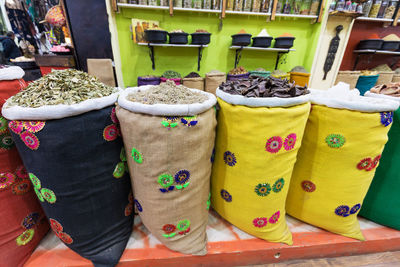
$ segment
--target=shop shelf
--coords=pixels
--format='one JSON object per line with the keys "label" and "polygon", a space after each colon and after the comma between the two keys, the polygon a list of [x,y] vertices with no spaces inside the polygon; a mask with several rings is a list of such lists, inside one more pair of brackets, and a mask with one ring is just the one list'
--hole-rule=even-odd
{"label": "shop shelf", "polygon": [[179,44],[157,43],[138,43],[138,45],[143,46],[153,46],[170,47],[196,47],[194,48],[203,47],[208,47],[208,45],[201,45],[183,44]]}
{"label": "shop shelf", "polygon": [[353,70],[356,70],[359,60],[362,54],[363,55],[371,55],[371,56],[375,54],[386,55],[391,55],[394,57],[391,57],[392,61],[393,61],[391,65],[393,66],[397,61],[399,59],[396,57],[400,57],[400,52],[398,51],[391,51],[379,50],[366,49],[362,50],[354,50],[353,52],[357,54],[357,56],[354,65]]}
{"label": "shop shelf", "polygon": [[393,19],[377,18],[362,17],[359,17],[355,19],[357,20],[368,21],[383,22],[392,22],[393,20]]}
{"label": "shop shelf", "polygon": [[319,17],[316,15],[308,15],[292,14],[281,14],[277,13],[276,16],[277,17],[285,17],[296,18],[300,18],[315,19]]}
{"label": "shop shelf", "polygon": [[[232,11],[228,10],[227,9],[226,14],[230,14],[247,15],[264,16],[269,16],[272,14],[270,13],[255,12],[241,11]],[[217,11],[220,12],[220,10]]]}

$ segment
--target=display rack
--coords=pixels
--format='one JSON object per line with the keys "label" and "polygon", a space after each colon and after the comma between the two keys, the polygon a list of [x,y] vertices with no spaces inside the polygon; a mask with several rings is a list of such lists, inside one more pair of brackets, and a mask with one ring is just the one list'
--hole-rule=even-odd
{"label": "display rack", "polygon": [[377,50],[365,49],[363,50],[354,50],[353,52],[357,54],[357,56],[354,65],[353,70],[356,70],[359,60],[362,54],[363,55],[368,55],[372,56],[376,54],[383,55],[390,55],[394,56],[392,57],[393,63],[390,65],[394,65],[397,61],[397,57],[400,57],[400,52],[395,51]]}
{"label": "display rack", "polygon": [[277,56],[275,66],[275,70],[277,69],[281,55],[289,53],[291,51],[295,51],[295,49],[279,48],[268,48],[256,47],[236,46],[231,46],[230,49],[234,49],[235,51],[235,69],[237,66],[241,58],[242,52],[244,50],[256,50],[270,52],[277,52]]}
{"label": "display rack", "polygon": [[356,20],[368,21],[381,22],[393,22],[393,19],[379,18],[362,17],[357,17]]}
{"label": "display rack", "polygon": [[149,49],[149,54],[152,64],[152,69],[155,70],[154,48],[155,46],[162,47],[171,47],[190,48],[198,48],[198,72],[200,69],[200,64],[202,57],[203,48],[208,47],[208,45],[202,45],[182,44],[172,44],[152,43],[138,43],[138,45],[143,46],[147,46]]}

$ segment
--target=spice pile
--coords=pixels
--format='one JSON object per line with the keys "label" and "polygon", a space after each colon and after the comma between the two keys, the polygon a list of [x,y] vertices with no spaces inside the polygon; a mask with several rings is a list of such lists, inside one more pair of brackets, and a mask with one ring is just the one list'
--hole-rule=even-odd
{"label": "spice pile", "polygon": [[381,64],[383,65],[379,65],[371,69],[373,71],[388,72],[392,72],[392,69],[386,64]]}
{"label": "spice pile", "polygon": [[238,67],[233,69],[229,71],[229,74],[234,75],[245,74],[249,72],[242,66],[240,66]]}
{"label": "spice pile", "polygon": [[66,70],[55,70],[43,77],[29,84],[29,85],[25,90],[20,92],[11,98],[9,102],[9,106],[16,106],[36,108],[46,105],[56,105],[63,104],[70,105],[79,103],[86,100],[108,96],[116,92],[117,88],[110,87],[98,81],[97,78],[91,76],[84,72],[72,69],[68,69]]}
{"label": "spice pile", "polygon": [[173,81],[167,81],[164,83],[159,84],[161,85],[154,86],[147,90],[143,91],[139,89],[139,90],[135,92],[128,95],[127,99],[133,102],[137,102],[150,105],[157,104],[186,104],[201,103],[207,100],[207,96],[198,92],[193,92],[188,88],[184,86],[180,85],[176,85]]}
{"label": "spice pile", "polygon": [[223,83],[219,86],[219,89],[227,93],[235,95],[241,95],[247,97],[274,97],[287,98],[299,96],[304,95],[309,93],[306,87],[302,87],[298,86],[293,83],[290,83],[286,80],[282,80],[278,78],[270,77],[266,78],[262,77],[251,77],[247,79],[234,80]]}
{"label": "spice pile", "polygon": [[274,70],[271,74],[271,75],[276,76],[282,76],[287,75],[287,73],[283,71],[279,70]]}
{"label": "spice pile", "polygon": [[305,73],[310,73],[302,66],[297,66],[293,68],[290,72]]}
{"label": "spice pile", "polygon": [[177,78],[181,78],[181,74],[175,71],[169,70],[167,71],[165,71],[162,76],[162,77],[170,79]]}
{"label": "spice pile", "polygon": [[190,73],[183,78],[196,78],[201,77],[198,73],[194,72],[192,72]]}

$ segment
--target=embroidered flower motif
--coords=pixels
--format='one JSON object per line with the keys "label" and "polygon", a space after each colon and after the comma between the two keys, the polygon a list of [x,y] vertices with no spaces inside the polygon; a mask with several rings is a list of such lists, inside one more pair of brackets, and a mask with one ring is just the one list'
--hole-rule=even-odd
{"label": "embroidered flower motif", "polygon": [[265,147],[268,152],[272,153],[276,153],[281,149],[282,145],[282,138],[279,136],[274,136],[269,139],[268,140]]}
{"label": "embroidered flower motif", "polygon": [[125,172],[125,164],[123,162],[119,162],[116,166],[113,172],[113,176],[118,179],[119,178],[123,177],[123,176]]}
{"label": "embroidered flower motif", "polygon": [[172,185],[174,180],[172,176],[168,174],[163,174],[158,177],[158,183],[164,188],[168,188]]}
{"label": "embroidered flower motif", "polygon": [[40,214],[36,212],[32,212],[34,213],[30,213],[27,217],[26,216],[23,220],[21,224],[25,229],[29,229],[33,227],[38,221],[40,216]]}
{"label": "embroidered flower motif", "polygon": [[237,162],[236,158],[234,154],[235,153],[229,152],[231,151],[226,151],[224,154],[224,160],[226,164],[230,166],[234,166]]}
{"label": "embroidered flower motif", "polygon": [[32,183],[35,188],[40,189],[41,187],[41,183],[39,179],[32,173],[29,173],[29,177]]}
{"label": "embroidered flower motif", "polygon": [[9,126],[9,130],[10,128],[14,133],[19,134],[23,131],[23,122],[21,121],[10,121],[8,125]]}
{"label": "embroidered flower motif", "polygon": [[132,148],[132,150],[131,154],[133,158],[133,160],[137,163],[141,164],[143,161],[143,157],[141,153],[135,148]]}
{"label": "embroidered flower motif", "polygon": [[197,125],[198,121],[197,120],[197,116],[189,116],[181,118],[181,123],[184,124],[184,125],[189,127]]}
{"label": "embroidered flower motif", "polygon": [[42,188],[40,192],[42,196],[43,196],[45,200],[51,204],[54,204],[56,201],[56,197],[55,193],[51,190],[46,188]]}
{"label": "embroidered flower motif", "polygon": [[28,174],[24,166],[20,165],[22,166],[17,167],[16,171],[15,172],[18,178],[25,179],[29,178]]}
{"label": "embroidered flower motif", "polygon": [[329,134],[325,139],[326,142],[329,147],[334,148],[339,148],[343,146],[345,142],[346,141],[344,136],[340,134]]}
{"label": "embroidered flower motif", "polygon": [[132,202],[129,202],[125,208],[124,212],[125,216],[129,216],[131,215],[133,210],[133,206]]}
{"label": "embroidered flower motif", "polygon": [[116,111],[114,106],[111,111],[111,115],[110,116],[113,123],[118,124],[119,124],[119,121],[116,115]]}
{"label": "embroidered flower motif", "polygon": [[290,150],[294,148],[296,141],[297,137],[295,133],[290,133],[292,134],[289,134],[286,138],[284,142],[284,146],[285,150],[289,151]]}
{"label": "embroidered flower motif", "polygon": [[207,203],[207,208],[205,209],[209,210],[211,203],[211,193],[209,193],[208,199],[206,205]]}
{"label": "embroidered flower motif", "polygon": [[133,194],[132,190],[131,190],[128,196],[128,202],[132,202],[131,203],[134,201]]}
{"label": "embroidered flower motif", "polygon": [[255,188],[255,192],[258,194],[256,195],[262,196],[266,196],[270,193],[271,189],[271,186],[267,183],[262,183],[264,184],[258,184]]}
{"label": "embroidered flower motif", "polygon": [[354,214],[358,212],[360,210],[361,206],[361,204],[357,204],[353,206],[350,210],[350,214]]}
{"label": "embroidered flower motif", "polygon": [[268,221],[268,219],[264,217],[259,217],[261,218],[255,218],[253,221],[253,225],[256,227],[261,228],[267,225]]}
{"label": "embroidered flower motif", "polygon": [[115,124],[111,124],[111,125],[106,126],[104,130],[103,131],[103,138],[107,141],[113,141],[117,139],[118,135],[118,130],[116,125]]}
{"label": "embroidered flower motif", "polygon": [[15,182],[15,176],[11,173],[0,173],[0,191],[3,190],[7,189],[10,186]]}
{"label": "embroidered flower motif", "polygon": [[57,236],[61,239],[61,242],[62,240],[65,244],[69,244],[73,243],[73,240],[69,234],[62,232],[60,234],[59,232]]}
{"label": "embroidered flower motif", "polygon": [[175,225],[169,224],[165,224],[162,229],[166,234],[168,234],[173,233],[176,229]]}
{"label": "embroidered flower motif", "polygon": [[7,130],[7,121],[4,117],[0,116],[0,134],[5,133]]}
{"label": "embroidered flower motif", "polygon": [[345,217],[349,216],[349,212],[350,208],[346,205],[340,205],[342,206],[338,206],[335,210],[335,214],[339,216]]}
{"label": "embroidered flower motif", "polygon": [[125,149],[123,146],[121,149],[120,156],[120,160],[123,162],[127,162],[127,159]]}
{"label": "embroidered flower motif", "polygon": [[142,212],[143,210],[141,205],[137,199],[134,200],[135,204],[136,207],[139,212]]}
{"label": "embroidered flower motif", "polygon": [[178,117],[165,117],[161,123],[161,124],[169,130],[172,128],[176,128],[174,127],[178,126]]}
{"label": "embroidered flower motif", "polygon": [[273,216],[269,218],[269,223],[274,224],[279,220],[280,216],[280,211],[278,211],[272,215]]}
{"label": "embroidered flower motif", "polygon": [[181,231],[179,233],[179,235],[184,235],[188,233],[189,231],[190,233],[190,227],[186,229],[187,230]]}
{"label": "embroidered flower motif", "polygon": [[39,140],[38,139],[33,133],[25,131],[26,132],[22,132],[20,135],[21,140],[25,143],[26,146],[32,150],[37,150],[40,144]]}
{"label": "embroidered flower motif", "polygon": [[31,183],[30,185],[29,181],[19,181],[21,182],[17,182],[12,186],[12,190],[13,194],[18,195],[23,195],[28,192],[29,192],[31,188]]}
{"label": "embroidered flower motif", "polygon": [[177,226],[176,226],[178,230],[183,231],[187,230],[190,226],[191,222],[190,224],[190,220],[184,219],[186,220],[182,220],[178,222]]}
{"label": "embroidered flower motif", "polygon": [[316,185],[312,182],[307,180],[303,180],[305,181],[302,181],[301,185],[304,191],[309,192],[314,192],[316,189]]}
{"label": "embroidered flower motif", "polygon": [[371,158],[366,158],[362,160],[357,164],[357,168],[361,170],[365,169],[369,169],[371,167],[372,163],[372,162]]}
{"label": "embroidered flower motif", "polygon": [[381,121],[381,125],[382,124],[386,127],[390,125],[392,123],[393,119],[393,112],[380,112]]}
{"label": "embroidered flower motif", "polygon": [[55,233],[58,233],[63,231],[63,227],[62,226],[57,220],[50,218],[49,219],[50,225],[52,229]]}
{"label": "embroidered flower motif", "polygon": [[7,150],[11,149],[14,145],[14,143],[10,134],[8,133],[3,133],[5,134],[0,134],[0,148],[3,149]]}
{"label": "embroidered flower motif", "polygon": [[167,188],[162,188],[158,189],[163,193],[166,193],[175,189],[175,186],[171,185],[173,186],[171,186]]}
{"label": "embroidered flower motif", "polygon": [[277,180],[272,187],[273,191],[277,193],[281,191],[284,185],[284,181],[285,182],[283,178],[281,178]]}
{"label": "embroidered flower motif", "polygon": [[28,132],[35,133],[40,131],[44,128],[45,124],[45,121],[25,121],[23,122],[23,126]]}
{"label": "embroidered flower motif", "polygon": [[382,155],[380,155],[376,156],[372,161],[371,164],[367,169],[366,167],[366,171],[370,171],[377,167],[377,166],[379,163],[381,156]]}
{"label": "embroidered flower motif", "polygon": [[37,196],[40,201],[40,202],[44,202],[44,198],[40,192],[40,189],[37,189],[35,186],[34,188],[34,192],[35,192]]}
{"label": "embroidered flower motif", "polygon": [[175,175],[175,182],[178,184],[182,184],[186,183],[189,179],[190,175],[190,172],[186,170],[182,170],[178,171]]}
{"label": "embroidered flower motif", "polygon": [[232,197],[230,193],[224,189],[223,188],[220,192],[221,196],[224,200],[228,202],[232,202]]}
{"label": "embroidered flower motif", "polygon": [[212,154],[210,159],[211,163],[214,163],[215,157],[215,148],[213,148]]}
{"label": "embroidered flower motif", "polygon": [[25,231],[21,234],[21,235],[17,237],[16,242],[18,246],[26,245],[28,243],[32,240],[35,232],[34,229],[29,229]]}

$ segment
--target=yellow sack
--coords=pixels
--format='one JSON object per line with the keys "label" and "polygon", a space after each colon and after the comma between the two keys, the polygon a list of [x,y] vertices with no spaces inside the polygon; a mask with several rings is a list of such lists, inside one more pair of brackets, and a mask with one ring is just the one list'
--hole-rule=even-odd
{"label": "yellow sack", "polygon": [[290,107],[249,107],[241,105],[232,105],[218,98],[220,109],[218,113],[218,120],[217,137],[211,185],[213,208],[228,221],[245,232],[260,238],[273,242],[281,242],[291,245],[293,241],[285,219],[285,202],[296,157],[303,135],[311,104],[306,101],[301,104]]}
{"label": "yellow sack", "polygon": [[[351,104],[353,109],[364,109],[369,112],[335,108],[319,105],[312,105],[311,111],[305,131],[303,141],[293,173],[286,205],[288,214],[308,223],[338,234],[364,241],[357,218],[358,213],[373,177],[385,144],[388,139],[387,134],[389,130],[392,116],[392,112],[373,112],[366,97],[358,97],[357,103]],[[336,100],[328,100],[325,104],[329,105],[329,101],[334,101],[333,106],[347,106]]]}

